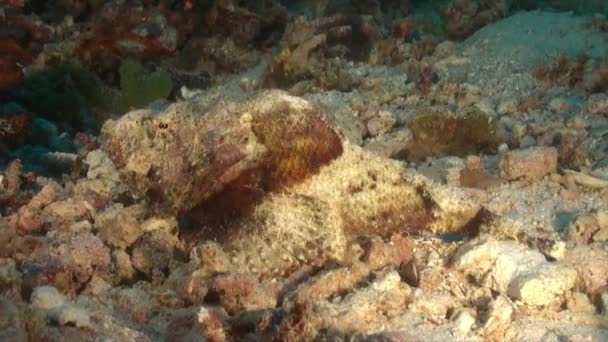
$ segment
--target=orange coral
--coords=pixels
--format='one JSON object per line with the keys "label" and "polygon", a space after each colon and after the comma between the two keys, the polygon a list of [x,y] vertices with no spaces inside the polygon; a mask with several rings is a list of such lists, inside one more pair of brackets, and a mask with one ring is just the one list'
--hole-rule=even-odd
{"label": "orange coral", "polygon": [[31,63],[33,59],[30,53],[21,48],[13,39],[0,39],[0,91],[4,91],[16,86],[22,81],[23,77],[21,68],[23,65],[27,65]]}

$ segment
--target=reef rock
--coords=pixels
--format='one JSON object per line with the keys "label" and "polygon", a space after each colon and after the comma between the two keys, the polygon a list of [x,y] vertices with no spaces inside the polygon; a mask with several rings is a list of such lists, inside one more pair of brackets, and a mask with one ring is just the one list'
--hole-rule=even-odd
{"label": "reef rock", "polygon": [[[331,50],[339,50],[335,47],[339,45],[346,51],[341,52],[346,60],[359,61],[364,61],[368,59],[374,43],[379,40],[380,34],[375,26],[363,17],[355,16],[336,15],[309,21],[302,17],[297,17],[287,25],[282,43],[282,48],[273,58],[261,79],[260,86],[267,88],[279,87],[283,88],[290,87],[300,81],[314,79],[324,88],[329,89],[337,87],[337,83],[349,83],[336,80],[341,78],[339,68],[332,68],[328,57],[332,55]],[[335,79],[328,83],[328,79]]]}
{"label": "reef rock", "polygon": [[502,294],[506,294],[512,299],[519,300],[529,305],[536,306],[549,305],[559,301],[564,294],[573,289],[577,279],[577,272],[572,268],[562,264],[548,262],[540,252],[529,249],[512,241],[474,241],[462,246],[456,254],[456,265],[468,275],[476,279],[481,283],[485,282],[494,290]]}

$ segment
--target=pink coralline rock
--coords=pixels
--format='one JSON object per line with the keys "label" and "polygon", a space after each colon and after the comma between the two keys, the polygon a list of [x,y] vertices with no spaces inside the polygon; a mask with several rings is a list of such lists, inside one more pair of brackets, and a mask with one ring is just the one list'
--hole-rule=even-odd
{"label": "pink coralline rock", "polygon": [[360,239],[358,247],[353,247],[351,251],[353,260],[349,264],[342,267],[322,272],[312,277],[305,283],[297,287],[286,296],[283,304],[289,307],[307,301],[312,303],[324,300],[338,294],[350,291],[375,272],[388,268],[397,269],[414,261],[412,245],[409,241],[398,235],[394,235],[387,241],[377,237],[369,239]]}
{"label": "pink coralline rock", "polygon": [[198,269],[208,274],[212,274],[227,273],[233,269],[228,255],[222,248],[222,246],[215,242],[211,241],[205,241],[205,242],[192,248],[190,252],[190,263],[194,265]]}
{"label": "pink coralline rock", "polygon": [[71,204],[62,201],[67,195],[58,183],[50,182],[43,186],[41,190],[32,197],[28,204],[19,208],[14,218],[16,226],[23,232],[32,234],[41,233],[51,226],[53,221],[63,221],[72,222],[77,219],[84,217],[89,213],[85,203],[81,202]]}
{"label": "pink coralline rock", "polygon": [[41,233],[48,227],[49,223],[48,217],[41,211],[43,210],[33,207],[28,206],[24,206],[18,209],[16,216],[16,225],[19,230],[27,233],[32,234]]}
{"label": "pink coralline rock", "polygon": [[378,272],[370,282],[364,285],[356,291],[354,289],[346,294],[342,293],[332,300],[320,300],[315,302],[306,300],[296,303],[289,311],[289,315],[282,321],[282,328],[279,332],[279,340],[309,340],[324,329],[330,331],[338,331],[345,334],[355,334],[368,333],[372,330],[388,326],[389,322],[405,310],[412,297],[413,291],[400,277],[397,271],[390,271]]}
{"label": "pink coralline rock", "polygon": [[118,287],[103,293],[101,297],[101,301],[112,306],[115,312],[126,316],[131,321],[137,324],[144,324],[152,318],[158,310],[159,304],[154,298],[148,290],[139,287],[125,288]]}
{"label": "pink coralline rock", "polygon": [[534,147],[526,149],[510,151],[502,155],[499,165],[500,169],[501,177],[508,180],[512,180],[520,178],[539,178],[557,171],[558,155],[557,150],[552,147]]}
{"label": "pink coralline rock", "polygon": [[85,201],[79,201],[67,200],[65,201],[57,201],[50,204],[44,208],[44,212],[53,222],[62,223],[70,223],[91,217],[94,213],[93,208]]}
{"label": "pink coralline rock", "polygon": [[122,281],[128,281],[132,280],[136,272],[131,262],[130,255],[123,250],[119,249],[112,250],[112,274],[114,278],[115,283],[118,283]]}
{"label": "pink coralline rock", "polygon": [[174,269],[165,283],[166,286],[174,290],[182,301],[196,305],[202,305],[215,276],[223,274],[230,274],[239,271],[233,267],[228,255],[218,243],[208,241],[192,248],[190,252],[190,259],[188,264],[182,265]]}
{"label": "pink coralline rock", "polygon": [[161,275],[168,270],[172,263],[174,254],[177,250],[179,242],[176,236],[164,230],[157,230],[145,234],[134,244],[131,259],[134,268],[150,276],[157,277]]}
{"label": "pink coralline rock", "polygon": [[143,218],[145,211],[142,206],[135,205],[124,208],[109,208],[97,216],[95,221],[95,225],[98,231],[98,236],[107,244],[117,248],[126,249],[136,242],[144,232],[139,221]]}
{"label": "pink coralline rock", "polygon": [[167,287],[174,289],[180,299],[189,304],[198,305],[202,305],[206,295],[207,295],[212,278],[209,274],[203,271],[192,268],[190,264],[185,266],[178,268],[171,273],[166,283]]}
{"label": "pink coralline rock", "polygon": [[233,314],[241,312],[267,309],[271,309],[276,306],[277,298],[269,287],[261,285],[257,278],[253,275],[239,274],[233,275],[223,275],[215,277],[212,282],[210,288],[210,295],[214,294],[218,296],[220,304],[226,309],[229,314]]}
{"label": "pink coralline rock", "polygon": [[64,271],[77,283],[82,284],[90,280],[95,272],[103,273],[105,271],[109,270],[111,262],[110,251],[103,243],[101,239],[96,236],[89,233],[83,233],[71,237],[67,243],[61,245],[50,252],[50,255],[57,258],[62,266]]}
{"label": "pink coralline rock", "polygon": [[376,237],[363,244],[367,247],[362,259],[372,270],[378,270],[387,266],[399,267],[413,262],[414,258],[412,244],[405,238],[399,235],[392,236],[388,242],[381,241],[383,240]]}
{"label": "pink coralline rock", "polygon": [[48,205],[57,200],[66,196],[63,190],[60,185],[54,182],[50,182],[43,187],[37,194],[33,196],[28,205],[35,208],[43,208]]}
{"label": "pink coralline rock", "polygon": [[202,307],[197,316],[197,321],[198,329],[195,329],[195,336],[201,336],[208,341],[227,341],[227,328],[224,315],[216,310],[209,309],[205,307]]}
{"label": "pink coralline rock", "polygon": [[596,246],[579,246],[571,250],[567,251],[563,262],[576,270],[586,293],[590,294],[594,294],[608,284],[608,252]]}

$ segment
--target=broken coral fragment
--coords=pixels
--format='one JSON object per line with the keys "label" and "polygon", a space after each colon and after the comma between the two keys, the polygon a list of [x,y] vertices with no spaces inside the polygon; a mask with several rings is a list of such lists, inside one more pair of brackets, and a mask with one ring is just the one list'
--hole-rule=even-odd
{"label": "broken coral fragment", "polygon": [[560,263],[551,263],[546,260],[543,254],[512,241],[478,240],[463,245],[457,252],[455,256],[455,265],[465,273],[481,283],[487,283],[494,290],[532,306],[538,306],[549,305],[560,300],[562,296],[573,288],[577,280],[577,272],[572,268]]}
{"label": "broken coral fragment", "polygon": [[546,175],[553,173],[557,170],[558,162],[558,151],[553,147],[532,147],[532,148],[510,151],[502,155],[499,164],[501,177],[508,180],[512,180],[520,178],[541,178]]}
{"label": "broken coral fragment", "polygon": [[261,79],[260,85],[265,88],[288,88],[301,81],[315,79],[320,87],[327,89],[347,89],[354,82],[343,70],[343,65],[327,58],[330,51],[338,46],[344,50],[345,60],[364,61],[368,59],[374,43],[379,40],[380,35],[375,26],[362,16],[348,16],[339,14],[332,16],[309,21],[301,17],[296,18],[286,28],[281,49],[273,58]]}

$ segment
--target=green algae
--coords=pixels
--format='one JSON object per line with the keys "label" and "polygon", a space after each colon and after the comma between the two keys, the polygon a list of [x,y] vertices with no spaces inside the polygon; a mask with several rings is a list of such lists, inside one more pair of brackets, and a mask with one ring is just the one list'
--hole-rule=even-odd
{"label": "green algae", "polygon": [[126,111],[132,108],[141,108],[156,100],[165,99],[170,95],[173,85],[170,75],[163,71],[147,72],[142,64],[136,60],[128,58],[122,61],[119,69],[120,79],[120,87],[121,89],[120,98],[115,104],[120,112]]}
{"label": "green algae", "polygon": [[147,72],[141,63],[133,59],[124,59],[119,67],[120,83],[120,90],[105,85],[97,75],[84,67],[76,64],[58,66],[34,73],[26,78],[21,86],[15,93],[16,100],[23,104],[28,111],[36,114],[57,124],[63,129],[69,131],[96,131],[101,121],[91,112],[123,113],[133,108],[141,108],[156,100],[165,99],[169,96],[173,88],[173,84],[169,74],[161,71]]}
{"label": "green algae", "polygon": [[497,148],[502,142],[495,120],[474,107],[470,107],[454,114],[430,109],[426,109],[418,113],[409,123],[414,139],[414,143],[410,150],[410,157],[415,160],[423,160],[428,157],[463,156],[474,154],[495,152]]}

